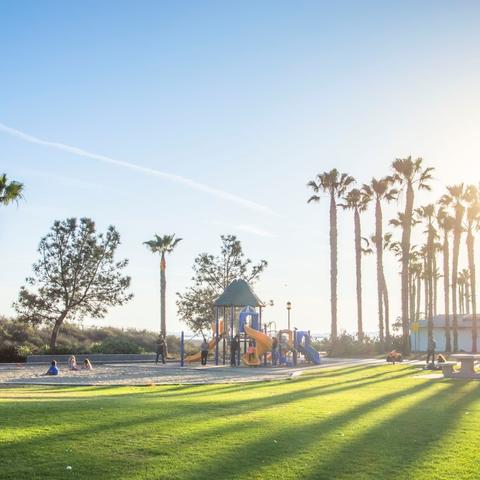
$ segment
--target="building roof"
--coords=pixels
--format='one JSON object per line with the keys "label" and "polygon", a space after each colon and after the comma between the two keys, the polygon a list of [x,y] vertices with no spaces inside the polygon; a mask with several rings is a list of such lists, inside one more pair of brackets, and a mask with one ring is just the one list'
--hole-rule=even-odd
{"label": "building roof", "polygon": [[243,307],[248,306],[255,307],[264,306],[263,302],[259,299],[250,286],[244,279],[237,279],[232,281],[224,291],[217,299],[214,304],[216,307],[221,306],[232,306]]}
{"label": "building roof", "polygon": [[[461,314],[463,315],[458,315],[458,328],[472,328],[472,315],[465,315]],[[445,314],[441,314],[433,317],[433,328],[445,328]],[[427,328],[428,324],[427,320],[423,319],[419,321],[419,328]],[[450,313],[449,318],[450,327],[452,327],[453,317]],[[477,318],[478,321],[480,318]],[[480,320],[479,324],[480,327]]]}

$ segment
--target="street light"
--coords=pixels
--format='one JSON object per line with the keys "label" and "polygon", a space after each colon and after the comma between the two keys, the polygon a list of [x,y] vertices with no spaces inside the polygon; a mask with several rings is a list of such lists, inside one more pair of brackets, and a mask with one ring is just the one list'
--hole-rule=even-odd
{"label": "street light", "polygon": [[289,300],[286,304],[287,311],[288,315],[288,330],[290,330],[290,313],[292,306],[291,302]]}

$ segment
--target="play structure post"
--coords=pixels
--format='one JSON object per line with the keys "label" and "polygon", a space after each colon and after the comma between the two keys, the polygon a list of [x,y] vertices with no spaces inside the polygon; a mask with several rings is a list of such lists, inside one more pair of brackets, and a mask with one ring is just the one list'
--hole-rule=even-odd
{"label": "play structure post", "polygon": [[216,311],[215,330],[215,365],[217,365],[218,367],[219,355],[219,327],[219,311],[217,306],[215,310]]}
{"label": "play structure post", "polygon": [[184,331],[181,331],[180,346],[180,366],[183,367],[184,367]]}
{"label": "play structure post", "polygon": [[297,366],[297,328],[295,327],[293,331],[293,344],[294,348],[293,353],[293,365],[296,366]]}

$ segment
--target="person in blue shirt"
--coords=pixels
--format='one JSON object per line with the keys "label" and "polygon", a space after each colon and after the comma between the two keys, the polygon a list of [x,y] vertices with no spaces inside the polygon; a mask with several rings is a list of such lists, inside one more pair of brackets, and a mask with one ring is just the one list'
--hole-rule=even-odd
{"label": "person in blue shirt", "polygon": [[51,364],[48,370],[43,374],[46,375],[57,375],[59,374],[59,370],[58,368],[55,360],[52,360]]}

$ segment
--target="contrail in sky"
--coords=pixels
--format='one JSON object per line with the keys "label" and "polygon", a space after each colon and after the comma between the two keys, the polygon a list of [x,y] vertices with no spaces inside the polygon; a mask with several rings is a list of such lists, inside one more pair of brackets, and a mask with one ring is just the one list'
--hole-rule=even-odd
{"label": "contrail in sky", "polygon": [[169,173],[102,155],[86,151],[76,147],[56,142],[47,141],[33,136],[0,123],[0,131],[4,131],[3,132],[27,142],[61,150],[75,155],[134,170],[145,174],[162,178],[217,197],[237,204],[243,207],[260,212],[272,215],[277,215],[270,207],[260,204],[228,192],[218,189],[209,186],[191,179],[182,176]]}

